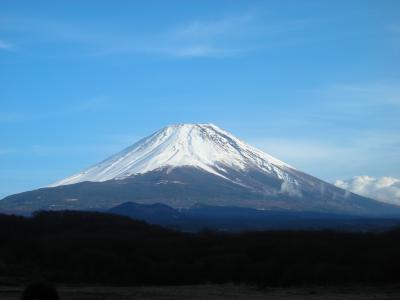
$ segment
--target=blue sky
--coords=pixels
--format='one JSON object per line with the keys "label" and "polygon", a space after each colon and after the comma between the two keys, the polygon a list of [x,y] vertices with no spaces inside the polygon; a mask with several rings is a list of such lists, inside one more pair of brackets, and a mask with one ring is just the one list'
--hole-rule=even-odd
{"label": "blue sky", "polygon": [[46,185],[79,171],[160,128],[172,123],[212,122],[254,145],[302,170],[328,181],[360,175],[400,177],[400,1],[132,1],[4,1],[0,2],[0,197]]}

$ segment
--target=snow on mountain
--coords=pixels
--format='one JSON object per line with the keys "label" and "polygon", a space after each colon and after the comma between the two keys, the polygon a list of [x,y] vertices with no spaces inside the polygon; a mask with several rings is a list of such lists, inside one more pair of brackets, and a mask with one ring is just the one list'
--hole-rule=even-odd
{"label": "snow on mountain", "polygon": [[116,180],[123,179],[136,174],[143,174],[147,172],[163,168],[172,169],[176,167],[191,166],[219,176],[228,180],[225,168],[241,171],[254,169],[268,173],[282,180],[293,181],[292,177],[284,170],[295,168],[245,143],[227,132],[212,124],[179,124],[166,127],[143,139],[131,146],[103,161],[81,172],[55,183],[51,187],[66,185],[87,181],[100,182],[114,179]]}

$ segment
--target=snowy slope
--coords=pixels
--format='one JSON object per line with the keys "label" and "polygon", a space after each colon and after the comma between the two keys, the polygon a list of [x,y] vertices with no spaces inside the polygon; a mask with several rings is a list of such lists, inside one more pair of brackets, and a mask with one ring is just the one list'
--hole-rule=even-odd
{"label": "snowy slope", "polygon": [[293,181],[290,176],[285,170],[294,168],[287,164],[245,143],[227,132],[212,124],[180,124],[166,127],[143,139],[131,146],[109,158],[81,172],[55,183],[51,187],[78,183],[86,181],[101,182],[114,179],[119,180],[137,174],[143,174],[147,172],[163,168],[171,169],[177,167],[191,166],[230,180],[226,176],[226,168],[241,171],[253,169],[268,173],[282,180]]}

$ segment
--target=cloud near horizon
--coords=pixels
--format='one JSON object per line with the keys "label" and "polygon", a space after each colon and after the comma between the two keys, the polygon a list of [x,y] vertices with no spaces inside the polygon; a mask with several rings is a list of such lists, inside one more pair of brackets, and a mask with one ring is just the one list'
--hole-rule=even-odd
{"label": "cloud near horizon", "polygon": [[356,176],[351,179],[347,180],[336,180],[334,183],[336,186],[366,197],[372,198],[382,202],[398,205],[400,205],[400,179],[392,177],[384,177],[376,178],[368,176]]}

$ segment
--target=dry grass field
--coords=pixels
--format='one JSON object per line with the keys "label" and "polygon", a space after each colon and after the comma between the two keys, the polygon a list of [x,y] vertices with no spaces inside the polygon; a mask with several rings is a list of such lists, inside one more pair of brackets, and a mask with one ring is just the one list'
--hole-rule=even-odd
{"label": "dry grass field", "polygon": [[[316,300],[335,300],[339,299],[344,300],[394,300],[400,299],[400,287],[362,287],[328,287],[324,288],[320,287],[310,288],[276,288],[260,289],[248,286],[224,285],[199,285],[195,286],[175,286],[133,287],[114,287],[62,286],[58,288],[61,300],[136,300],[149,299],[162,300],[185,299],[195,300],[206,299],[214,300],[218,299],[269,300],[301,300],[305,299]],[[0,289],[0,299],[5,300],[18,300],[24,287],[10,287],[2,286]]]}

